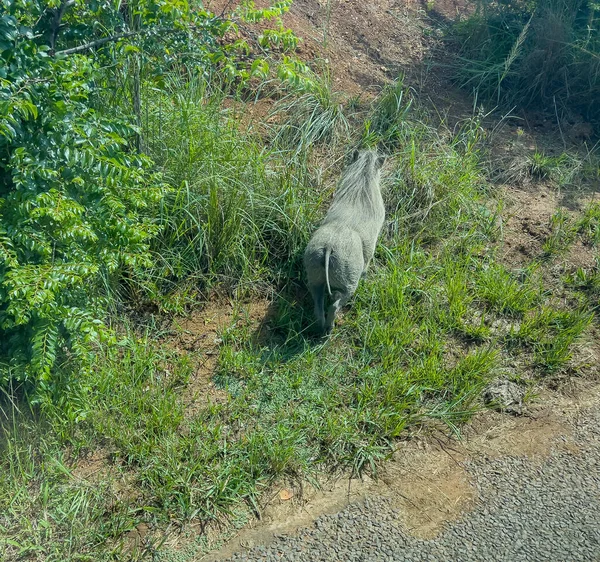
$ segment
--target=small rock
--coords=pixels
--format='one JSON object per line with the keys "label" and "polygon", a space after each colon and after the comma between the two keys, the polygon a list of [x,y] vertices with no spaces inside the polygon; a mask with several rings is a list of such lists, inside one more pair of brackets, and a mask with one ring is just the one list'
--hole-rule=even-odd
{"label": "small rock", "polygon": [[514,382],[504,379],[498,379],[490,384],[484,391],[482,395],[483,399],[486,404],[494,407],[500,411],[521,415],[522,413],[522,401],[524,394],[523,388]]}

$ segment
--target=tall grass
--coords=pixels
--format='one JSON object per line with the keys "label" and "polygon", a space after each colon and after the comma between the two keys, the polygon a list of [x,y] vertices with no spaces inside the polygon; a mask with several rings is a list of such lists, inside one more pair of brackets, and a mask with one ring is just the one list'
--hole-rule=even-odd
{"label": "tall grass", "polygon": [[596,100],[600,98],[600,35],[598,28],[600,13],[597,3],[591,0],[549,0],[529,2],[496,3],[488,0],[480,0],[475,15],[455,25],[451,33],[458,50],[455,77],[462,86],[477,91],[480,98],[503,104],[540,110],[566,121],[586,120],[596,125],[600,124],[600,110]]}
{"label": "tall grass", "polygon": [[274,138],[275,143],[282,148],[291,152],[293,156],[297,157],[305,154],[316,145],[333,144],[348,142],[350,135],[350,123],[345,113],[344,100],[342,96],[332,90],[330,77],[327,73],[324,77],[315,79],[310,90],[301,92],[291,91],[276,103],[273,109],[272,118],[283,116],[284,120],[277,129]]}
{"label": "tall grass", "polygon": [[211,88],[203,77],[172,77],[163,88],[148,95],[145,139],[150,153],[171,189],[158,219],[163,229],[153,248],[156,264],[148,283],[160,294],[171,291],[188,282],[206,286],[218,281],[232,287],[254,283],[260,279],[273,283],[281,275],[290,275],[296,268],[298,254],[305,242],[321,198],[321,192],[306,166],[289,166],[290,154],[264,147],[258,135],[243,130],[238,121],[246,116],[235,109],[225,109],[221,92]]}

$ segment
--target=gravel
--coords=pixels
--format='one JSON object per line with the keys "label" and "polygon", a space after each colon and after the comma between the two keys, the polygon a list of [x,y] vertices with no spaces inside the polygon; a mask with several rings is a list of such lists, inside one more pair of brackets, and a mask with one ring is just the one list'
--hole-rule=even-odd
{"label": "gravel", "polygon": [[488,561],[600,562],[600,412],[594,411],[581,416],[575,427],[575,438],[579,451],[575,454],[557,450],[542,462],[508,457],[490,461],[481,460],[468,462],[467,468],[479,498],[475,509],[447,527],[437,538],[429,540],[418,539],[404,532],[398,522],[398,515],[390,500],[381,498],[370,499],[350,506],[338,514],[319,517],[312,527],[304,529],[292,536],[279,536],[268,546],[255,547],[248,552],[235,554],[230,561],[298,561],[389,562]]}

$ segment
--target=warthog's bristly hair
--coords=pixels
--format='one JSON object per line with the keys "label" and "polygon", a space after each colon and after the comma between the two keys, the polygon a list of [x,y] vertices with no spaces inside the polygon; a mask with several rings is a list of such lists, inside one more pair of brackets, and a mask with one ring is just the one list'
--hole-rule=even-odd
{"label": "warthog's bristly hair", "polygon": [[356,151],[353,162],[346,168],[338,188],[335,193],[333,201],[327,215],[327,220],[335,218],[341,211],[345,216],[350,208],[357,213],[368,214],[367,220],[371,220],[377,209],[376,200],[380,195],[378,176],[383,160],[374,151]]}

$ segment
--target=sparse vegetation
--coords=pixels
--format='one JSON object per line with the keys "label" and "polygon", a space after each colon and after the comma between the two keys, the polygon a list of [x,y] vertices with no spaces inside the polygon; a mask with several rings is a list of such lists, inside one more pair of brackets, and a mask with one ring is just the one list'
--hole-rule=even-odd
{"label": "sparse vegetation", "polygon": [[583,237],[584,241],[596,247],[600,242],[600,205],[597,203],[592,203],[585,209],[581,218],[577,222],[577,229],[580,235]]}
{"label": "sparse vegetation", "polygon": [[550,232],[543,244],[544,253],[546,257],[550,257],[563,254],[569,250],[578,237],[585,244],[595,247],[598,242],[598,229],[599,211],[597,203],[592,203],[583,210],[580,216],[576,217],[568,213],[565,209],[560,209],[553,214],[550,220]]}
{"label": "sparse vegetation", "polygon": [[[199,553],[207,525],[247,519],[259,513],[265,493],[274,482],[312,480],[334,471],[377,474],[379,463],[393,452],[395,440],[416,428],[444,425],[454,432],[481,406],[480,393],[487,383],[511,368],[530,392],[541,379],[579,370],[573,357],[593,322],[600,286],[597,264],[554,273],[551,264],[578,240],[595,251],[599,239],[599,204],[591,203],[580,213],[556,212],[540,255],[517,267],[502,258],[502,195],[488,180],[485,128],[478,113],[451,129],[427,113],[401,77],[368,106],[334,91],[331,80],[283,58],[277,83],[269,57],[245,59],[216,32],[203,64],[164,56],[179,47],[134,44],[71,59],[36,57],[44,80],[59,66],[64,71],[56,81],[58,102],[31,79],[1,78],[0,125],[16,129],[0,137],[9,159],[0,156],[0,274],[0,326],[5,364],[0,372],[0,559],[52,561],[173,559],[163,542],[172,531],[194,523],[198,540],[176,559],[191,560]],[[332,193],[348,152],[357,146],[376,147],[388,155],[382,186],[388,214],[372,265],[330,340],[314,338],[312,304],[304,284],[300,256]],[[233,312],[209,343],[200,328],[191,345],[181,345],[175,315],[195,314],[205,322],[203,307],[210,300],[233,302]],[[527,161],[527,172],[539,180],[558,178],[556,185],[569,186],[596,172],[581,166],[564,182],[575,156],[548,157],[539,151]],[[30,154],[46,137],[56,140],[57,159],[41,168]],[[296,42],[279,26],[260,45],[291,54]],[[11,18],[1,20],[8,43],[39,56],[27,34],[17,35]],[[249,91],[278,96],[266,118],[256,117]],[[140,52],[139,107],[132,103],[129,66]],[[246,23],[283,13],[287,2],[266,13],[246,4]],[[46,109],[47,128],[36,129],[37,120],[22,92]],[[249,304],[268,295],[269,305],[258,321],[248,314]],[[51,358],[38,341],[51,327],[58,335]],[[70,325],[79,321],[78,307],[89,315],[78,340]],[[16,144],[30,127],[37,131],[27,142],[28,160]],[[516,50],[501,88],[511,80],[522,56]],[[29,178],[31,200],[20,196],[16,180]],[[519,46],[522,50],[537,23],[533,18]],[[88,11],[79,1],[75,30]],[[34,373],[27,364],[35,354],[42,362]],[[69,127],[59,119],[65,110],[72,118]],[[116,66],[98,64],[109,53]],[[87,132],[85,116],[97,124]],[[67,174],[80,169],[81,182]],[[9,110],[14,98],[24,107]],[[161,73],[150,72],[160,60]]]}

